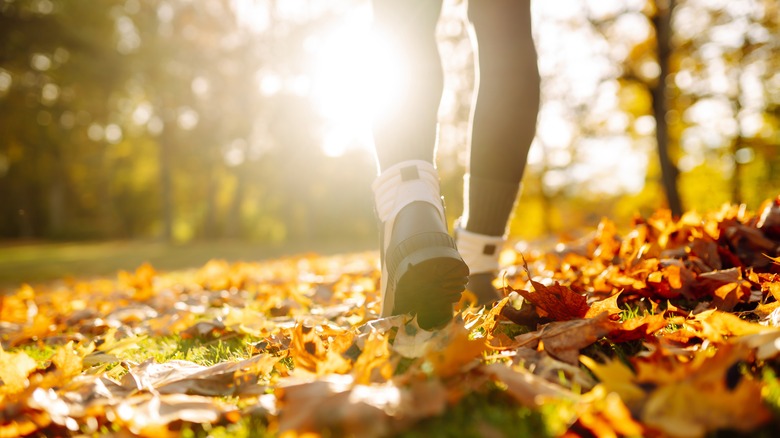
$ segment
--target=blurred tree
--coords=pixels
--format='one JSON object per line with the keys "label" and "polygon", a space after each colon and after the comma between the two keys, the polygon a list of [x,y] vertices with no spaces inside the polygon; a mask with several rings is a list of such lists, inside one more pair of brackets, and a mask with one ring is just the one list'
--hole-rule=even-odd
{"label": "blurred tree", "polygon": [[[320,62],[336,72],[355,67],[321,55],[322,41],[368,4],[367,0],[300,1],[266,0],[102,0],[98,2],[63,0],[0,0],[0,237],[87,238],[116,237],[161,237],[167,239],[242,237],[264,240],[355,238],[373,234],[370,187],[375,169],[370,154],[341,138],[339,153],[324,152],[331,117],[314,103],[317,85],[312,78]],[[655,133],[668,132],[668,162],[679,168],[680,199],[686,207],[711,208],[729,199],[754,204],[776,194],[780,164],[780,42],[780,10],[776,0],[675,0],[674,16],[658,14],[655,0],[564,0],[534,3],[544,100],[521,203],[512,228],[514,235],[528,237],[594,223],[607,214],[624,223],[636,210],[645,213],[663,204],[662,163],[657,158]],[[473,69],[461,1],[449,0],[439,31],[448,80],[442,111],[440,168],[450,216],[458,216]],[[668,72],[658,51],[665,45],[668,23]]]}
{"label": "blurred tree", "polygon": [[668,128],[666,120],[668,111],[667,82],[670,78],[669,71],[669,60],[671,53],[672,16],[675,8],[675,0],[656,0],[655,11],[652,21],[655,33],[657,61],[659,67],[658,76],[651,87],[653,102],[653,115],[656,127],[655,132],[656,142],[660,164],[662,181],[666,196],[668,206],[674,216],[679,217],[683,212],[683,206],[679,195],[678,184],[679,171],[670,156]]}

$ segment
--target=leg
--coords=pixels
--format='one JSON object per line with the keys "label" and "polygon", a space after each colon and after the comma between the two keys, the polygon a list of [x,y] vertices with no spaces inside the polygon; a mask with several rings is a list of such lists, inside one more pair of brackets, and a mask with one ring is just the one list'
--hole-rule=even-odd
{"label": "leg", "polygon": [[[374,0],[374,32],[382,39],[387,41],[397,55],[404,58],[391,61],[401,63],[400,73],[403,77],[398,81],[403,85],[391,103],[376,116],[373,125],[375,147],[380,170],[384,170],[397,163],[407,160],[423,160],[433,163],[437,134],[437,115],[443,89],[443,72],[435,36],[435,31],[443,0]],[[377,83],[376,87],[383,87],[382,83]]]}
{"label": "leg", "polygon": [[498,253],[505,238],[506,228],[515,203],[526,163],[528,151],[534,136],[540,95],[540,80],[537,65],[537,57],[531,31],[530,0],[471,0],[468,6],[469,19],[472,25],[471,39],[475,43],[478,68],[470,138],[470,161],[465,181],[465,209],[461,224],[466,230],[459,235],[458,245],[472,272],[469,286],[484,303],[494,292],[486,289],[498,268]]}
{"label": "leg", "polygon": [[382,316],[410,313],[416,314],[419,324],[425,328],[437,327],[452,318],[452,304],[458,300],[467,282],[468,270],[447,230],[434,158],[437,133],[437,115],[443,87],[443,74],[435,37],[435,29],[443,0],[374,0],[375,30],[384,38],[388,38],[398,52],[407,58],[402,65],[402,88],[393,104],[377,115],[374,124],[374,139],[380,173],[373,185],[377,214],[381,224],[382,286]]}

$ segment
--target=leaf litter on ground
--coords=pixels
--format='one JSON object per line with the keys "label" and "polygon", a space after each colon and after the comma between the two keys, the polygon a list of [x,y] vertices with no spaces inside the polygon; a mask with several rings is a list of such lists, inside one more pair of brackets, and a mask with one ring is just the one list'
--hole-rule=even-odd
{"label": "leaf litter on ground", "polygon": [[[162,273],[147,264],[111,279],[84,280],[68,279],[41,286],[23,285],[0,297],[0,437],[35,435],[95,435],[178,436],[185,430],[204,433],[250,420],[270,435],[393,436],[411,432],[459,410],[458,404],[498,398],[501,409],[529,412],[555,412],[546,428],[533,430],[537,435],[598,436],[668,436],[697,437],[720,431],[748,433],[780,427],[780,408],[776,376],[780,368],[780,197],[765,202],[755,213],[732,205],[707,213],[688,212],[678,219],[663,209],[647,218],[637,217],[622,235],[607,218],[586,238],[559,244],[554,250],[508,251],[502,260],[510,260],[499,282],[505,298],[486,308],[475,308],[465,293],[452,322],[437,330],[424,330],[408,315],[379,319],[378,262],[376,252],[324,257],[311,254],[258,263],[232,263],[214,259],[199,269]],[[466,429],[441,435],[500,435],[501,424],[490,424],[487,414]]]}

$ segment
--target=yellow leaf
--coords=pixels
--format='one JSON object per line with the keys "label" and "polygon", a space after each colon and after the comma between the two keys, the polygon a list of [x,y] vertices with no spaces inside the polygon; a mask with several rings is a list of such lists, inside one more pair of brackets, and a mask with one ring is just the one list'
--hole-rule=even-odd
{"label": "yellow leaf", "polygon": [[618,394],[623,402],[632,410],[638,409],[641,405],[646,393],[636,382],[636,377],[631,369],[619,360],[608,360],[602,365],[591,358],[586,356],[580,356],[580,361],[602,382],[596,387],[600,386],[608,393],[614,393]]}
{"label": "yellow leaf", "polygon": [[390,362],[390,354],[387,336],[375,331],[370,333],[366,341],[363,349],[360,355],[355,362],[352,372],[355,377],[356,384],[367,384],[380,381],[387,381],[392,377],[393,369]]}
{"label": "yellow leaf", "polygon": [[454,375],[463,371],[465,367],[480,357],[487,347],[483,339],[469,339],[469,331],[456,319],[438,333],[436,337],[430,342],[425,357],[432,366],[437,376],[444,378]]}
{"label": "yellow leaf", "polygon": [[0,345],[0,383],[0,396],[15,394],[22,392],[27,385],[27,378],[37,367],[36,361],[30,357],[24,352],[8,353],[3,350]]}

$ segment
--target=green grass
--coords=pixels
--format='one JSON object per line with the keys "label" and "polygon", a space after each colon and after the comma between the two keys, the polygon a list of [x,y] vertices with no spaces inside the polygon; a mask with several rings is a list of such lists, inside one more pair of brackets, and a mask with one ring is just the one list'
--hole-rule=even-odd
{"label": "green grass", "polygon": [[454,406],[446,410],[442,415],[421,421],[411,429],[398,435],[402,438],[457,437],[507,436],[518,437],[546,437],[559,435],[566,430],[568,420],[561,415],[567,410],[551,405],[535,410],[519,406],[502,390],[491,384],[482,392],[471,393]]}
{"label": "green grass", "polygon": [[249,358],[253,353],[252,342],[256,341],[243,336],[235,336],[227,338],[210,340],[193,338],[189,339],[183,339],[177,335],[156,338],[152,337],[146,338],[139,342],[136,349],[130,350],[121,354],[122,359],[139,362],[151,358],[160,363],[176,360],[186,360],[205,366],[209,366],[228,361],[238,361]]}
{"label": "green grass", "polygon": [[199,267],[212,259],[224,259],[231,262],[242,261],[256,261],[285,256],[313,252],[324,255],[370,250],[374,249],[375,242],[310,242],[275,244],[266,244],[241,241],[205,241],[182,244],[170,244],[152,241],[104,241],[106,242],[29,243],[0,242],[0,290],[16,287],[23,283],[40,283],[70,277],[83,278],[113,276],[120,270],[133,270],[145,262],[150,262],[158,271],[166,271]]}

